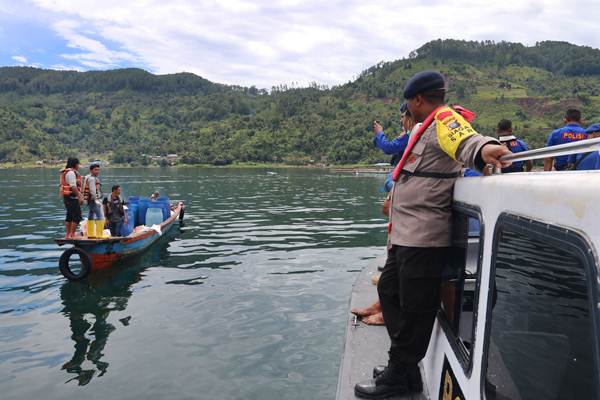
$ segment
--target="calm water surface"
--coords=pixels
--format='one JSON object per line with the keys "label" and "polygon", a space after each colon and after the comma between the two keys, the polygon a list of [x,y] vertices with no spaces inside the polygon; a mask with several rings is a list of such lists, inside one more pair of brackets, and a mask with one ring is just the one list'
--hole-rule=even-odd
{"label": "calm water surface", "polygon": [[157,189],[187,203],[185,227],[176,229],[145,253],[108,272],[95,274],[83,282],[67,282],[58,271],[57,261],[62,251],[51,239],[64,233],[64,212],[57,194],[58,172],[51,170],[0,170],[0,328],[0,399],[13,399],[334,399],[350,289],[358,271],[373,257],[381,255],[385,241],[385,222],[380,213],[382,178],[332,174],[320,171],[279,170],[274,174],[265,170],[175,169],[105,169],[102,176],[105,189],[114,183],[121,183],[125,195],[148,194]]}

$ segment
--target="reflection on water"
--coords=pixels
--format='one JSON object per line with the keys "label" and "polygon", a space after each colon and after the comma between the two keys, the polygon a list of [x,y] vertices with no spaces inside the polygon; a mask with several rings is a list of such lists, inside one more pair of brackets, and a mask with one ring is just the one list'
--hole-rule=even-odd
{"label": "reflection on water", "polygon": [[[93,274],[83,282],[72,282],[66,281],[60,288],[60,298],[64,308],[60,311],[68,318],[74,344],[74,352],[72,358],[63,365],[62,369],[75,376],[68,381],[76,381],[81,386],[88,384],[94,376],[101,377],[108,371],[109,363],[102,360],[109,335],[118,327],[106,321],[111,311],[124,311],[127,307],[128,299],[132,296],[131,286],[141,280],[141,273],[146,265],[150,265],[159,261],[163,257],[168,257],[166,241],[174,236],[179,229],[175,226],[160,241],[144,253],[124,262],[119,268],[106,270]],[[118,320],[123,326],[128,326],[132,316],[128,316]],[[92,365],[86,366],[82,365],[87,361]]]}
{"label": "reflection on water", "polygon": [[283,170],[271,175],[262,170],[180,169],[119,169],[103,171],[103,183],[121,183],[125,195],[150,193],[156,190],[187,202],[186,225],[139,257],[78,283],[66,282],[58,271],[57,261],[62,251],[51,239],[63,233],[64,212],[56,195],[57,172],[49,170],[1,171],[0,232],[0,384],[3,399],[43,398],[48,399],[110,398],[129,399],[187,399],[208,398],[231,399],[328,399],[334,396],[349,293],[356,274],[370,259],[381,254],[385,241],[385,219],[380,214],[381,195],[377,192],[383,178],[335,175],[317,171]]}

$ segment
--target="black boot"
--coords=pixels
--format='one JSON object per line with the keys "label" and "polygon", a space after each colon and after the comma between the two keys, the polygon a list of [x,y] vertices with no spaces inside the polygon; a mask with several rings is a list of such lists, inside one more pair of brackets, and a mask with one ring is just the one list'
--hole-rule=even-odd
{"label": "black boot", "polygon": [[360,398],[373,399],[383,399],[394,396],[404,396],[410,394],[411,391],[409,385],[408,375],[403,369],[391,367],[388,367],[379,375],[374,379],[356,384],[354,391],[356,396]]}
{"label": "black boot", "polygon": [[379,366],[374,367],[372,375],[373,375],[373,378],[376,378],[380,375],[387,369],[387,365],[377,365]]}
{"label": "black boot", "polygon": [[[405,367],[407,372],[409,383],[410,390],[414,393],[418,393],[422,392],[423,388],[422,380],[419,368],[417,367]],[[376,378],[380,375],[387,369],[387,365],[377,365],[373,370],[373,378]]]}

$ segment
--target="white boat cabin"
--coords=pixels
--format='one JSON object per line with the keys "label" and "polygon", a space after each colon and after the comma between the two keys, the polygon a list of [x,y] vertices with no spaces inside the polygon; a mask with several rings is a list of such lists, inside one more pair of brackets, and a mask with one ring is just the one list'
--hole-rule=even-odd
{"label": "white boat cabin", "polygon": [[460,399],[515,400],[576,400],[600,398],[599,341],[600,337],[598,249],[600,245],[600,171],[523,173],[459,179],[455,188],[454,254],[444,275],[442,290],[442,306],[435,324],[428,352],[422,363],[426,392],[431,399],[456,400]]}

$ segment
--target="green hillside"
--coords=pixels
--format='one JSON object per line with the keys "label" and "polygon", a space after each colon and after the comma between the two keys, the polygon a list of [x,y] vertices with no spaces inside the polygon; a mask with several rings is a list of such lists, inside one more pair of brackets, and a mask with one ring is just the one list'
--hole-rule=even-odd
{"label": "green hillside", "polygon": [[282,162],[292,164],[319,162],[335,164],[384,161],[388,158],[372,148],[370,123],[374,118],[382,121],[390,134],[399,129],[398,107],[404,82],[419,70],[434,69],[441,71],[449,81],[448,101],[466,106],[479,114],[474,126],[483,134],[493,134],[496,123],[502,118],[512,119],[517,133],[533,147],[542,147],[549,132],[560,125],[565,109],[573,105],[582,109],[586,124],[600,121],[600,50],[559,42],[542,42],[530,47],[514,43],[470,42],[438,39],[412,52],[409,58],[375,65],[362,73],[355,81],[331,89],[314,85],[307,88],[276,87],[269,91],[216,84],[192,74],[154,75],[139,69],[88,72],[58,71],[19,67],[0,67],[0,163],[63,158],[72,154],[83,157],[108,156],[112,161],[145,164],[151,161],[145,155],[179,154],[183,162],[221,165],[233,162]]}

